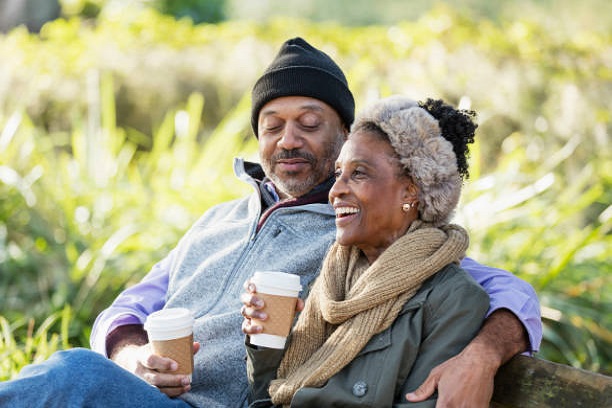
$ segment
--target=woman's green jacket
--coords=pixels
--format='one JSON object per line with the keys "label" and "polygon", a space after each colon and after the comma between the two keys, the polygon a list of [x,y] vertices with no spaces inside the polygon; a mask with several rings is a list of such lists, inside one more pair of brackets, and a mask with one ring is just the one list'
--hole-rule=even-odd
{"label": "woman's green jacket", "polygon": [[[415,390],[426,378],[432,368],[459,353],[479,331],[489,305],[488,295],[468,274],[455,264],[450,264],[426,281],[415,295],[407,301],[399,315],[390,328],[374,336],[351,363],[331,378],[320,388],[306,387],[299,389],[292,400],[291,407],[435,407],[437,393],[430,399],[420,403],[409,403],[405,398],[405,394]],[[250,346],[247,338],[247,367],[250,389],[249,401],[252,408],[272,406],[267,389],[270,381],[276,377],[276,370],[284,351]]]}

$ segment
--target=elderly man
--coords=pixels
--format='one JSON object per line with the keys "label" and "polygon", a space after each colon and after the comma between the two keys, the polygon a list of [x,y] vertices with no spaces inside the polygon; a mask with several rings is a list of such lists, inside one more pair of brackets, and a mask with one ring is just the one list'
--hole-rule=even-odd
{"label": "elderly man", "polygon": [[[354,100],[343,72],[329,56],[300,38],[285,41],[274,60],[254,86],[252,93],[252,126],[259,143],[261,166],[236,159],[234,165],[236,176],[253,187],[251,196],[217,205],[204,213],[166,258],[160,261],[141,282],[121,293],[114,303],[97,318],[91,337],[92,348],[100,354],[81,349],[59,352],[43,363],[25,368],[18,379],[0,385],[0,403],[7,401],[13,406],[43,406],[242,407],[247,405],[247,386],[240,297],[243,283],[258,269],[281,270],[299,275],[305,287],[319,274],[323,258],[335,236],[334,212],[327,199],[333,180],[334,163],[354,118]],[[440,404],[454,404],[457,400],[469,407],[486,406],[491,395],[494,375],[500,365],[516,353],[537,350],[541,336],[538,302],[532,287],[507,272],[483,266],[466,257],[462,265],[487,291],[491,299],[489,315],[480,333],[462,353],[437,368],[410,400],[426,399],[437,387]],[[176,362],[151,354],[143,324],[148,315],[164,307],[186,307],[194,313],[195,367],[191,383],[187,376],[173,373]]]}

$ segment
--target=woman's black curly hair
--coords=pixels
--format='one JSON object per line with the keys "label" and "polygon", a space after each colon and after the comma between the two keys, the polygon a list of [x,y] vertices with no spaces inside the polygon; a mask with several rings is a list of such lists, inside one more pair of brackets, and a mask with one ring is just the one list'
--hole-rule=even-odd
{"label": "woman's black curly hair", "polygon": [[442,136],[453,145],[453,150],[456,156],[459,174],[466,180],[469,176],[468,167],[469,149],[468,144],[473,143],[475,131],[478,126],[473,120],[476,118],[476,112],[469,110],[464,110],[456,109],[440,100],[435,100],[430,98],[423,102],[418,102],[419,106],[424,109],[438,121],[441,131]]}

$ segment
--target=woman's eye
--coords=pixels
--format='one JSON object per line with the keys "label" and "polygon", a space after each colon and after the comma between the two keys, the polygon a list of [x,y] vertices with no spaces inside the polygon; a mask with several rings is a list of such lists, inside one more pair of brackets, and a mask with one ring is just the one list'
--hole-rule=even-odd
{"label": "woman's eye", "polygon": [[[361,170],[356,169],[350,171],[350,177],[353,179],[358,179],[366,177],[366,173],[365,172]],[[333,174],[336,180],[342,176],[342,171],[338,169],[339,170],[335,170]]]}

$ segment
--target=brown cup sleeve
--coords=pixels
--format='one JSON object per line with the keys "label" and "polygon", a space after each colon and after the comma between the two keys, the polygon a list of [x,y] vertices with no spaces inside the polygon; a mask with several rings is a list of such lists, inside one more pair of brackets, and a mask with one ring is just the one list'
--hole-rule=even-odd
{"label": "brown cup sleeve", "polygon": [[175,339],[160,341],[152,341],[151,343],[152,349],[154,354],[169,358],[170,358],[178,363],[178,369],[172,373],[181,374],[192,374],[193,370],[193,334],[185,337]]}
{"label": "brown cup sleeve", "polygon": [[257,319],[251,319],[257,324],[263,326],[263,334],[279,335],[277,336],[287,337],[291,329],[293,322],[297,300],[297,297],[288,297],[261,293],[256,294],[264,300],[264,308],[261,310],[267,313],[268,318],[265,322]]}

